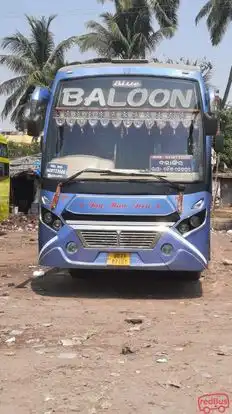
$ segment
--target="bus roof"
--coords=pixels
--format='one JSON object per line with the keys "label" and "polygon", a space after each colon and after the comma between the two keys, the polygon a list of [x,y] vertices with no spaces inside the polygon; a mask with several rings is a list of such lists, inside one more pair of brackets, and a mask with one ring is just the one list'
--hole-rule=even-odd
{"label": "bus roof", "polygon": [[157,63],[153,62],[149,62],[145,60],[113,60],[106,62],[104,62],[99,59],[99,62],[92,63],[84,62],[83,63],[79,62],[75,62],[67,66],[60,68],[59,71],[60,72],[74,71],[80,68],[95,68],[118,67],[123,65],[133,67],[156,69],[166,69],[183,71],[188,72],[196,72],[200,71],[200,67],[198,66],[179,64]]}

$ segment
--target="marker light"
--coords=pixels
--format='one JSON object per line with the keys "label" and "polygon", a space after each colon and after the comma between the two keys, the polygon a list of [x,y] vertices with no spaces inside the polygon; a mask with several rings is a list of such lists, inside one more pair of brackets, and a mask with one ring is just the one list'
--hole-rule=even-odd
{"label": "marker light", "polygon": [[199,200],[195,203],[194,204],[192,207],[192,209],[201,209],[203,207],[204,203],[204,199],[203,198]]}

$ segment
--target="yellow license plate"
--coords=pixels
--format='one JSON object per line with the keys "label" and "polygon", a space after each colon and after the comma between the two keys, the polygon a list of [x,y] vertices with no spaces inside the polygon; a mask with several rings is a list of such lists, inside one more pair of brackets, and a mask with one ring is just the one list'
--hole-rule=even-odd
{"label": "yellow license plate", "polygon": [[130,264],[130,254],[128,253],[109,253],[108,256],[107,261],[107,265],[116,266],[129,266]]}

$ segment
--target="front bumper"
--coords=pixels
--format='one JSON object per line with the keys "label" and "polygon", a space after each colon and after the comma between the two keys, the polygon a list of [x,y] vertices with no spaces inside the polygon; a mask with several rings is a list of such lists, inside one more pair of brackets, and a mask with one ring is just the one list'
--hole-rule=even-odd
{"label": "front bumper", "polygon": [[[153,249],[145,250],[141,249],[111,248],[85,248],[77,234],[77,229],[66,225],[57,234],[53,233],[49,238],[45,237],[46,242],[40,250],[39,259],[40,265],[52,267],[90,269],[108,269],[113,267],[107,265],[107,254],[111,252],[123,253],[127,252],[131,254],[130,266],[125,267],[125,269],[138,270],[177,271],[191,271],[202,272],[207,266],[207,260],[198,248],[192,243],[178,233],[173,227],[169,228],[165,226],[158,226],[154,229],[162,234]],[[74,254],[69,254],[66,250],[66,246],[69,241],[74,241],[78,246],[78,251]],[[173,245],[173,252],[169,255],[165,255],[160,248],[167,243]],[[40,230],[40,236],[43,240],[43,233],[49,230],[41,223]],[[204,227],[197,231],[204,231]]]}

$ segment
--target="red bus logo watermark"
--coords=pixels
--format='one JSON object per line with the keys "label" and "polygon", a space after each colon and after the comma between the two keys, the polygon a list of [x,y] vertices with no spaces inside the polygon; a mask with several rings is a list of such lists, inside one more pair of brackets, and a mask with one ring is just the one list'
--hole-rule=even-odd
{"label": "red bus logo watermark", "polygon": [[198,405],[199,411],[205,414],[215,413],[213,412],[225,413],[226,411],[229,407],[230,403],[228,395],[225,393],[213,393],[211,394],[206,394],[199,397],[198,398]]}

